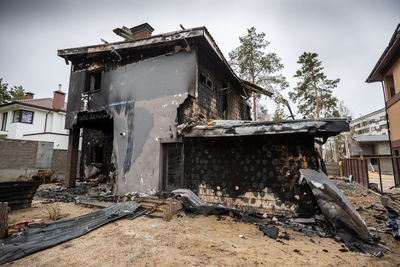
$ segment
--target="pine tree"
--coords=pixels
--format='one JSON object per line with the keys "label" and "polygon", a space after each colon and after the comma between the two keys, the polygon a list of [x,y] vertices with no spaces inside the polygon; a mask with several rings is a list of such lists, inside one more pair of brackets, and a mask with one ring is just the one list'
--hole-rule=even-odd
{"label": "pine tree", "polygon": [[297,83],[297,87],[294,88],[294,92],[289,92],[290,99],[297,104],[299,113],[306,117],[317,118],[321,115],[324,117],[331,117],[335,115],[334,112],[337,108],[338,99],[332,95],[332,90],[337,87],[340,79],[333,80],[329,80],[323,71],[322,62],[318,60],[318,54],[308,52],[304,52],[299,58],[298,62],[301,66],[294,76],[301,80]]}
{"label": "pine tree", "polygon": [[[283,90],[289,86],[284,76],[277,73],[284,68],[279,57],[274,53],[266,53],[265,50],[270,43],[265,39],[265,33],[258,34],[255,28],[253,27],[247,30],[247,35],[239,38],[241,45],[229,53],[230,63],[232,67],[238,74],[240,78],[251,82],[273,92],[277,92]],[[256,114],[257,109],[256,106],[256,99],[261,96],[253,93],[253,118],[255,121],[257,117]]]}

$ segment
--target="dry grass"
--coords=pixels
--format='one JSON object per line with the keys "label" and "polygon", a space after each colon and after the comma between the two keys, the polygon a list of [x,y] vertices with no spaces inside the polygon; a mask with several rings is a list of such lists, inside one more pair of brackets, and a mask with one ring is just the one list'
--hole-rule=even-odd
{"label": "dry grass", "polygon": [[46,210],[48,214],[48,218],[53,221],[55,221],[63,218],[67,216],[69,214],[63,213],[62,214],[61,209],[59,205],[48,205],[50,206],[46,206]]}

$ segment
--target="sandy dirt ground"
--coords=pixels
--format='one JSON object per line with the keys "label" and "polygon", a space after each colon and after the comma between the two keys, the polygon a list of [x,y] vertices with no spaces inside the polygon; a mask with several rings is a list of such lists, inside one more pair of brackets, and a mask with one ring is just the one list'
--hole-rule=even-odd
{"label": "sandy dirt ground", "polygon": [[[132,221],[123,219],[104,226],[83,236],[8,264],[5,266],[164,266],[272,266],[276,265],[283,266],[400,266],[400,241],[394,240],[392,236],[384,233],[380,234],[385,245],[392,250],[381,259],[352,252],[340,252],[344,245],[329,238],[322,238],[317,236],[309,237],[304,234],[280,227],[280,232],[285,231],[291,236],[289,240],[282,239],[274,240],[266,236],[254,225],[235,221],[229,217],[218,218],[214,216],[198,216],[194,218],[186,217],[175,218],[169,222],[158,219],[143,217],[138,218]],[[22,221],[28,219],[39,219],[48,220],[48,205],[57,205],[66,218],[77,216],[96,210],[69,203],[62,203],[42,204],[35,202],[33,208],[12,212],[9,217],[13,221]],[[355,190],[347,190],[343,185],[342,190],[355,207],[367,207],[373,204],[380,206],[379,195],[361,188]],[[381,214],[381,212],[371,209],[359,212],[366,220],[369,226],[384,227],[383,223],[379,223],[371,216]]]}

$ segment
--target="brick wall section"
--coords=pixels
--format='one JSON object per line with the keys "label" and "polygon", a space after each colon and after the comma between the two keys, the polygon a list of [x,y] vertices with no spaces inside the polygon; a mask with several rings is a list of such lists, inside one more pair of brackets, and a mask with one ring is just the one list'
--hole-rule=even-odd
{"label": "brick wall section", "polygon": [[9,139],[0,139],[0,169],[14,169],[21,170],[31,168],[35,168],[36,157],[38,142],[34,141],[17,140]]}
{"label": "brick wall section", "polygon": [[60,176],[65,177],[66,173],[67,152],[67,150],[53,150],[52,166],[52,170],[56,171],[54,172],[55,176],[60,177]]}
{"label": "brick wall section", "polygon": [[318,167],[312,136],[298,135],[254,136],[249,137],[219,138],[197,138],[185,139],[184,144],[185,163],[184,168],[184,187],[192,190],[206,201],[223,204],[229,207],[249,209],[265,209],[280,210],[285,212],[290,211],[294,214],[305,216],[314,214],[317,206],[313,196],[308,186],[303,186],[298,184],[300,168],[314,168]]}
{"label": "brick wall section", "polygon": [[[53,151],[52,166],[52,170],[54,170],[54,176],[58,179],[64,179],[66,174],[67,153],[67,150],[61,150],[55,149]],[[81,153],[79,151],[78,156],[78,167],[80,163],[80,155]],[[78,171],[78,178],[79,176],[79,169]]]}

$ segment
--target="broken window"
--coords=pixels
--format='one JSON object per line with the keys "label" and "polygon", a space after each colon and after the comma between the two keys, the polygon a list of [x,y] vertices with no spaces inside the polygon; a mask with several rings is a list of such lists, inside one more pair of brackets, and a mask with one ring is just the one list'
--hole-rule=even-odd
{"label": "broken window", "polygon": [[223,82],[222,87],[222,91],[221,89],[222,95],[222,108],[224,117],[225,119],[227,115],[228,105],[228,93],[229,87],[227,83],[225,82]]}
{"label": "broken window", "polygon": [[88,78],[87,87],[85,91],[88,92],[96,91],[101,89],[101,81],[102,71],[94,71],[88,73]]}
{"label": "broken window", "polygon": [[206,87],[212,90],[214,90],[214,84],[212,80],[210,79],[208,75],[207,76],[202,73],[200,73],[199,78],[200,83],[204,85]]}
{"label": "broken window", "polygon": [[6,113],[3,113],[2,120],[1,131],[6,131],[7,121],[8,116],[8,112],[4,112]]}
{"label": "broken window", "polygon": [[183,187],[183,148],[182,143],[167,143],[163,145],[163,189],[170,190]]}
{"label": "broken window", "polygon": [[30,111],[22,110],[16,110],[15,112],[14,110],[13,121],[14,123],[17,122],[31,124],[33,123],[33,118],[34,112]]}

